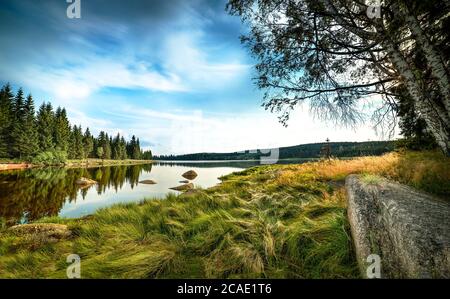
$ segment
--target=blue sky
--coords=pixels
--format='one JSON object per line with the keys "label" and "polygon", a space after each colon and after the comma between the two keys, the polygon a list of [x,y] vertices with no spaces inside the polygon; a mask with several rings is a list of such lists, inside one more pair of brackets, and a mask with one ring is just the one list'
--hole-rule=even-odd
{"label": "blue sky", "polygon": [[63,0],[34,1],[30,0],[0,0],[0,83],[10,82],[15,88],[22,87],[33,95],[37,104],[46,101],[66,107],[72,123],[90,127],[94,133],[104,130],[112,134],[119,132],[129,138],[133,134],[139,136],[143,145],[158,154],[201,152],[224,152],[255,148],[265,148],[324,141],[327,137],[334,141],[353,141],[380,140],[368,124],[354,130],[336,127],[313,118],[305,106],[295,111],[287,129],[277,122],[277,117],[261,108],[262,94],[252,82],[255,72],[253,67],[255,63],[238,39],[246,29],[239,19],[226,13],[224,0],[184,0],[157,1],[81,0],[81,19],[69,19],[66,14],[68,4]]}

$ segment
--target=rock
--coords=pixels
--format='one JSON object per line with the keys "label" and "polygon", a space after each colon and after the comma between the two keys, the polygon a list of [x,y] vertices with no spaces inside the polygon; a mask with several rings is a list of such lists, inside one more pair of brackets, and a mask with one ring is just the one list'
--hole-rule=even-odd
{"label": "rock", "polygon": [[182,192],[190,190],[194,188],[194,185],[191,183],[187,183],[189,184],[186,184],[175,187],[170,188],[170,189],[178,191],[182,191]]}
{"label": "rock", "polygon": [[346,186],[348,197],[348,215],[359,267],[363,277],[367,277],[367,267],[371,264],[365,260],[372,254],[378,254],[381,259],[381,278],[450,278],[450,203],[403,185],[381,179],[371,182],[354,175],[349,175],[346,180]]}
{"label": "rock", "polygon": [[185,184],[189,183],[189,180],[181,180],[183,181],[179,181],[179,183]]}
{"label": "rock", "polygon": [[33,224],[17,225],[12,227],[8,229],[9,231],[14,233],[14,234],[26,237],[31,237],[35,239],[39,239],[44,240],[48,242],[52,242],[67,238],[71,236],[71,232],[66,225],[59,224],[43,223],[39,223],[37,224]]}
{"label": "rock", "polygon": [[140,181],[139,183],[144,184],[148,184],[152,185],[153,184],[157,184],[155,181],[151,180],[142,180],[144,181]]}
{"label": "rock", "polygon": [[97,184],[97,182],[93,180],[86,178],[83,177],[79,179],[76,181],[76,185],[77,184],[81,186],[89,186],[95,184]]}
{"label": "rock", "polygon": [[191,170],[187,172],[182,175],[185,179],[192,180],[194,180],[198,175],[195,171]]}

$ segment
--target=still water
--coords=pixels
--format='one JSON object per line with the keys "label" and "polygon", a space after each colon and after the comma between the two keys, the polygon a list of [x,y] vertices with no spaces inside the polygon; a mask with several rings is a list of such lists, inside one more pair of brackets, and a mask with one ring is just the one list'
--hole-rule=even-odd
{"label": "still water", "polygon": [[[137,202],[144,199],[161,198],[170,192],[177,194],[180,193],[169,188],[182,185],[182,174],[192,169],[199,175],[191,182],[197,187],[207,188],[220,183],[219,177],[254,166],[259,165],[259,161],[193,161],[191,162],[157,162],[152,164],[69,169],[63,168],[32,169],[0,172],[0,225],[11,225],[30,222],[45,217],[58,216],[66,218],[75,218],[93,214],[97,209],[120,203]],[[81,176],[95,180],[99,183],[84,189],[75,183]],[[279,163],[301,163],[308,160],[280,160]],[[144,180],[153,180],[158,184],[152,185],[138,183]]]}
{"label": "still water", "polygon": [[[196,186],[207,188],[215,185],[220,182],[219,177],[258,164],[257,160],[243,162],[208,162],[184,163],[160,162],[152,164],[125,166],[115,166],[91,168],[79,168],[73,169],[57,168],[35,169],[0,172],[0,222],[9,225],[29,222],[43,217],[58,216],[72,218],[80,217],[94,213],[97,209],[119,203],[136,202],[144,199],[159,198],[163,197],[170,192],[179,193],[168,188],[181,185],[180,181],[185,180],[181,175],[190,169],[196,171],[199,175],[191,182]],[[84,189],[76,184],[76,180],[82,177],[91,178],[99,183]],[[141,181],[152,179],[158,184],[150,185],[139,183]]]}

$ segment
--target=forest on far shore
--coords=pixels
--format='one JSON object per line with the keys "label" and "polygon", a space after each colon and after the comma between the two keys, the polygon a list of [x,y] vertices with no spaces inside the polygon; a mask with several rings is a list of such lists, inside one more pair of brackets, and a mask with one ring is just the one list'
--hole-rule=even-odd
{"label": "forest on far shore", "polygon": [[[279,159],[308,158],[318,158],[324,156],[324,149],[330,147],[330,156],[339,157],[372,156],[379,155],[394,150],[395,141],[370,141],[368,142],[337,142],[321,143],[305,144],[287,147],[283,147],[279,149]],[[153,159],[158,160],[176,160],[180,161],[185,160],[256,160],[268,155],[266,150],[262,152],[255,150],[248,151],[227,153],[200,153],[181,155],[168,155],[154,156]]]}
{"label": "forest on far shore", "polygon": [[16,159],[35,163],[50,164],[62,164],[68,159],[84,159],[91,158],[120,160],[129,159],[152,159],[152,151],[142,151],[139,138],[133,135],[128,142],[118,133],[114,137],[103,131],[99,133],[98,137],[94,137],[88,127],[83,131],[81,125],[71,125],[68,119],[66,109],[58,107],[55,111],[50,102],[43,102],[36,114],[34,100],[30,93],[26,98],[21,87],[15,95],[10,85],[6,84],[0,89],[0,159]]}

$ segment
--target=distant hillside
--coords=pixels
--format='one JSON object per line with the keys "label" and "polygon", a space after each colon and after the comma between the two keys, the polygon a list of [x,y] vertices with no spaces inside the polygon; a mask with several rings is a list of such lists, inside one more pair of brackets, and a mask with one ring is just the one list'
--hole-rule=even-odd
{"label": "distant hillside", "polygon": [[[330,142],[329,144],[331,148],[331,155],[337,157],[349,157],[375,155],[380,155],[386,152],[392,151],[394,148],[394,141],[372,141],[370,142]],[[258,159],[262,156],[268,156],[268,154],[263,154],[259,151],[253,150],[248,150],[244,152],[222,153],[200,153],[180,155],[169,155],[153,156],[155,160],[187,161],[194,160],[249,160]],[[279,151],[280,155],[279,159],[302,158],[317,158],[321,157],[321,149],[328,143],[315,143],[313,144],[306,144],[280,148]]]}

